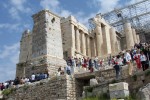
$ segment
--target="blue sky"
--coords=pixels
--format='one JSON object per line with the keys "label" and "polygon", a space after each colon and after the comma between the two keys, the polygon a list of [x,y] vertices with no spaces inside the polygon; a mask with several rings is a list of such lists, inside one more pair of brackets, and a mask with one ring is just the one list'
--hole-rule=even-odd
{"label": "blue sky", "polygon": [[0,82],[3,82],[10,79],[14,79],[15,77],[16,68],[16,64],[18,61],[19,55],[20,39],[23,31],[27,29],[32,29],[33,25],[32,15],[43,9],[48,9],[61,16],[66,17],[70,15],[72,15],[76,17],[78,21],[86,25],[88,24],[88,19],[98,13],[104,13],[108,11],[110,11],[117,7],[121,7],[127,4],[133,3],[141,0],[0,0]]}

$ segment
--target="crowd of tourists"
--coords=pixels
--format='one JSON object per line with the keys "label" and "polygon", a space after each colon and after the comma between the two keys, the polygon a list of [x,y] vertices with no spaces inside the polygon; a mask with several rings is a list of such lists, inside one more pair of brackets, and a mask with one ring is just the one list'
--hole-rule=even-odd
{"label": "crowd of tourists", "polygon": [[[146,43],[138,43],[140,44],[135,44],[135,46],[130,50],[123,51],[118,54],[119,55],[113,56],[109,55],[109,57],[107,57],[107,60],[102,59],[98,59],[98,57],[93,58],[93,59],[88,57],[86,58],[87,57],[80,58],[68,57],[67,62],[66,73],[69,75],[73,73],[75,71],[71,70],[75,67],[81,67],[85,69],[86,70],[90,70],[88,71],[93,72],[95,70],[105,69],[103,68],[108,65],[109,66],[113,66],[116,71],[116,78],[118,79],[120,73],[121,67],[121,66],[128,65],[129,67],[129,75],[131,75],[133,74],[133,70],[134,68],[133,67],[133,63],[136,63],[137,65],[137,70],[141,70],[141,68],[144,72],[150,65],[150,44]],[[105,63],[106,61],[107,63],[107,64]]]}
{"label": "crowd of tourists", "polygon": [[34,74],[34,73],[30,76],[32,77],[23,77],[25,78],[21,77],[22,78],[17,77],[13,80],[7,81],[4,83],[0,83],[0,90],[3,90],[8,88],[11,87],[17,86],[23,84],[28,84],[34,82],[39,81],[43,79],[47,79],[49,75],[46,73],[40,73]]}

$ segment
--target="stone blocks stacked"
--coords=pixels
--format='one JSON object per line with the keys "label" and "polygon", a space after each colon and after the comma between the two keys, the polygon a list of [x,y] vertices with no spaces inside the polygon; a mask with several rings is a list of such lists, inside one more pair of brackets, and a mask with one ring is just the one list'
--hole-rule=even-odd
{"label": "stone blocks stacked", "polygon": [[111,99],[118,98],[124,98],[128,96],[129,96],[128,83],[123,82],[119,82],[121,83],[109,84],[109,87],[110,97]]}

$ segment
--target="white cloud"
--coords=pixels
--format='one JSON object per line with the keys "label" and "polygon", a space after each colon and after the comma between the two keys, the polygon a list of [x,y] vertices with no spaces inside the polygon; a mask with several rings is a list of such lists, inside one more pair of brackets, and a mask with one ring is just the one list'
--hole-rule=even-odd
{"label": "white cloud", "polygon": [[55,12],[58,12],[59,8],[59,1],[57,0],[50,0],[52,1],[46,0],[42,0],[40,3],[41,6],[46,9],[49,9]]}
{"label": "white cloud", "polygon": [[[11,60],[11,57],[15,57],[10,55],[15,55],[15,56],[18,55],[18,50],[19,50],[19,43],[16,43],[10,46],[8,46],[6,45],[3,47],[3,50],[0,51],[0,55],[2,55],[0,56],[0,59],[4,59],[10,57]],[[10,56],[11,56],[11,57]]]}
{"label": "white cloud", "polygon": [[13,7],[9,9],[9,13],[10,13],[13,19],[15,19],[20,20],[21,19],[19,15],[18,10]]}
{"label": "white cloud", "polygon": [[93,3],[94,5],[100,8],[99,11],[99,13],[105,13],[112,10],[118,6],[119,4],[119,0],[94,0]]}
{"label": "white cloud", "polygon": [[19,42],[18,42],[16,43],[15,43],[11,45],[7,46],[9,45],[5,45],[1,48],[0,49],[0,56],[1,54],[0,59],[0,61],[4,61],[0,64],[0,81],[5,81],[9,79],[14,79],[15,75],[16,63],[18,63],[19,57]]}
{"label": "white cloud", "polygon": [[90,14],[87,16],[86,17],[85,13],[81,12],[80,11],[76,13],[72,13],[72,12],[61,7],[60,2],[57,0],[51,0],[51,2],[48,0],[42,0],[40,3],[40,4],[44,9],[48,9],[54,12],[60,16],[63,17],[69,17],[67,16],[72,15],[76,17],[78,21],[87,26],[88,26],[88,19],[92,17],[95,13]]}
{"label": "white cloud", "polygon": [[[9,11],[9,13],[12,17],[14,19],[20,20],[21,18],[20,17],[20,13],[30,13],[31,11],[32,10],[28,7],[24,5],[27,3],[27,0],[10,0],[10,7],[8,13]],[[8,8],[8,7],[7,6],[7,8]]]}
{"label": "white cloud", "polygon": [[50,0],[52,1],[46,0],[42,0],[40,3],[41,6],[45,9],[49,9],[49,10],[54,12],[59,15],[63,17],[67,17],[71,14],[73,14],[69,11],[64,9],[60,6],[60,2],[57,0]]}
{"label": "white cloud", "polygon": [[7,23],[0,23],[0,29],[9,29],[9,31],[22,31],[23,27],[21,29],[21,25],[18,23],[13,24]]}

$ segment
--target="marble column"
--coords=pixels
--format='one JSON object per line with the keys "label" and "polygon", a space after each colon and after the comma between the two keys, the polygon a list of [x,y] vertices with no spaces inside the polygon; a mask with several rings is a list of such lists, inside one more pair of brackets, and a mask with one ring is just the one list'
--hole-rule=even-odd
{"label": "marble column", "polygon": [[75,43],[76,41],[76,46],[77,52],[81,52],[80,47],[80,36],[79,29],[76,29],[76,39]]}
{"label": "marble column", "polygon": [[110,30],[110,34],[111,48],[111,52],[112,54],[116,54],[118,52],[115,52],[119,50],[116,50],[117,46],[117,42],[116,31],[114,27],[113,26]]}
{"label": "marble column", "polygon": [[105,50],[104,55],[108,56],[106,55],[111,54],[111,48],[110,35],[110,28],[108,26],[104,26],[104,34],[103,32],[104,36],[103,39],[105,36],[105,40],[102,42],[105,42],[105,46],[103,43],[103,48],[105,48],[106,52]]}
{"label": "marble column", "polygon": [[71,43],[72,41],[71,50],[71,55],[69,56],[75,56],[75,27],[72,23],[71,25],[71,31],[72,35],[72,39]]}
{"label": "marble column", "polygon": [[86,46],[85,42],[86,44],[85,39],[85,35],[82,31],[81,33],[81,39],[82,43],[81,48],[82,46],[82,51],[83,55],[86,55]]}
{"label": "marble column", "polygon": [[132,32],[134,40],[134,43],[137,43],[137,38],[135,29],[133,27]]}
{"label": "marble column", "polygon": [[137,43],[140,43],[140,39],[138,34],[136,35],[137,39]]}
{"label": "marble column", "polygon": [[134,41],[132,31],[131,24],[129,23],[125,23],[124,28],[126,39],[127,49],[131,49],[134,45]]}
{"label": "marble column", "polygon": [[100,56],[98,57],[102,56],[102,51],[103,47],[102,49],[103,40],[102,33],[101,24],[99,25],[97,25],[95,29],[96,29],[96,39],[97,49],[96,47],[97,51],[96,49],[97,53],[97,56]]}
{"label": "marble column", "polygon": [[87,53],[86,52],[87,56],[91,57],[91,53],[90,42],[90,38],[87,34],[86,36],[86,41],[87,39],[86,43],[86,47]]}
{"label": "marble column", "polygon": [[95,39],[93,38],[91,38],[91,43],[90,41],[91,45],[90,43],[91,47],[91,56],[94,57],[96,56],[96,50]]}

